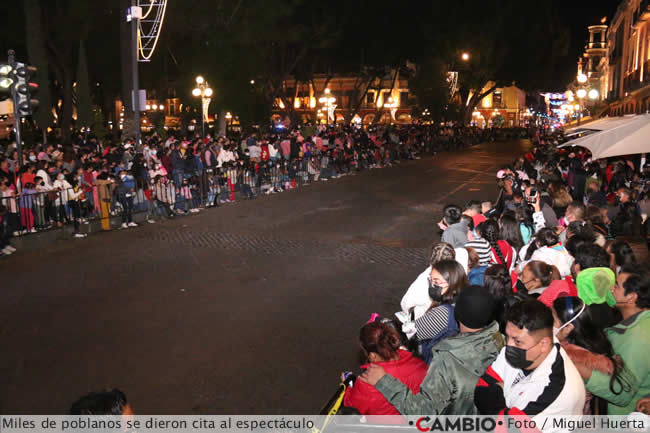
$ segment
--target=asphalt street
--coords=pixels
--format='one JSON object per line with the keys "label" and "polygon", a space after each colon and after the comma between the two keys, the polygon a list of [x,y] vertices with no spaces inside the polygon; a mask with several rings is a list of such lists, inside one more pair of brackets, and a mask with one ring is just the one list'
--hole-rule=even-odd
{"label": "asphalt street", "polygon": [[0,259],[0,414],[64,414],[76,398],[92,390],[116,386],[125,391],[135,411],[141,414],[315,414],[336,388],[341,370],[358,370],[358,331],[373,312],[390,315],[399,309],[399,299],[414,278],[426,267],[426,250],[438,237],[437,221],[445,204],[496,198],[495,172],[500,164],[508,163],[530,146],[528,141],[484,144],[455,153],[445,153],[326,182],[315,183],[300,189],[204,211],[196,216],[92,236],[85,239],[52,242]]}

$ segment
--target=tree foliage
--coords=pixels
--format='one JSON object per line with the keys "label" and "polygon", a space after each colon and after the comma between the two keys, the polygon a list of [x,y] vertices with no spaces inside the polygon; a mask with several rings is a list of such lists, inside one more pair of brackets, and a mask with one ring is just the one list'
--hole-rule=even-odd
{"label": "tree foliage", "polygon": [[53,122],[52,107],[53,107],[50,80],[49,65],[41,23],[41,9],[38,0],[24,0],[26,39],[29,63],[37,68],[37,73],[35,77],[35,81],[39,87],[37,97],[40,103],[39,107],[34,113],[33,118],[39,128],[44,129],[51,126]]}
{"label": "tree foliage", "polygon": [[[501,86],[512,83],[529,90],[551,87],[555,84],[557,67],[568,49],[568,33],[557,15],[559,10],[552,2],[485,0],[479,3],[471,0],[415,2],[400,4],[386,0],[370,0],[317,2],[310,0],[206,0],[180,1],[170,0],[162,35],[152,61],[140,64],[141,84],[151,96],[161,99],[177,95],[183,104],[197,105],[191,94],[195,75],[202,74],[214,90],[210,113],[235,112],[245,124],[265,121],[275,100],[283,101],[286,116],[295,117],[292,100],[297,90],[282,84],[291,75],[303,84],[314,86],[314,74],[355,74],[357,81],[348,99],[349,121],[360,107],[368,90],[377,85],[379,79],[410,61],[419,66],[409,85],[419,101],[418,109],[427,108],[434,116],[443,118],[458,110],[466,119],[480,99],[480,92],[491,80]],[[18,14],[11,10],[6,11],[7,26],[0,33],[19,53],[27,44],[38,68],[49,79],[54,98],[47,105],[57,107],[58,124],[66,137],[72,125],[73,84],[84,73],[77,71],[80,41],[86,44],[88,84],[99,82],[101,86],[89,85],[89,96],[110,116],[116,96],[128,103],[129,97],[122,88],[128,71],[127,59],[119,43],[129,44],[124,35],[124,9],[130,2],[125,0],[105,2],[82,0],[25,0],[25,10]],[[459,72],[460,101],[470,100],[469,104],[450,104],[446,95],[446,72],[450,70]],[[471,55],[469,62],[461,62],[458,55],[466,50]],[[47,119],[36,119],[39,125],[49,124]],[[29,43],[24,42],[25,29],[29,35]],[[40,19],[41,37],[35,26]],[[39,46],[44,47],[44,54],[35,52]]]}

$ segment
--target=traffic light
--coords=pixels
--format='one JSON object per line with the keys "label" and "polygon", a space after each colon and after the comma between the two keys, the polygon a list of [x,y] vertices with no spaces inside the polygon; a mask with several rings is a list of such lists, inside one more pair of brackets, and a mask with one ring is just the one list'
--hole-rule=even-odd
{"label": "traffic light", "polygon": [[23,63],[17,63],[13,74],[16,80],[15,89],[15,102],[17,107],[17,111],[20,117],[28,116],[32,114],[34,108],[38,107],[40,101],[32,98],[32,94],[36,92],[38,88],[38,84],[30,81],[32,76],[36,73],[37,69],[35,67],[26,65]]}

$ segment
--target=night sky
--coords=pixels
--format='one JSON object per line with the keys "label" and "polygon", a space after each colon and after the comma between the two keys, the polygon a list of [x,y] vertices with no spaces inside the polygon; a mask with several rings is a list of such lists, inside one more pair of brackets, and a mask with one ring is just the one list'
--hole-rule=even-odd
{"label": "night sky", "polygon": [[[588,41],[589,35],[587,26],[600,24],[602,18],[607,16],[607,25],[610,22],[616,10],[621,2],[617,0],[554,0],[555,3],[566,23],[571,28],[571,44],[569,53],[563,61],[563,65],[574,74],[577,72],[577,61],[584,51],[584,47]],[[553,90],[563,90],[561,88]]]}

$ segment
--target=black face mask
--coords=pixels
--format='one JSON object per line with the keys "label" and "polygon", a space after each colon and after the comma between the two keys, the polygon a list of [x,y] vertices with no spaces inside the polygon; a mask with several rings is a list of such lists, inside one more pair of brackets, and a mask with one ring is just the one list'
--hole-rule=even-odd
{"label": "black face mask", "polygon": [[517,347],[508,345],[506,348],[505,356],[507,361],[512,367],[520,369],[527,369],[533,362],[526,359],[527,350],[522,349]]}
{"label": "black face mask", "polygon": [[430,298],[435,302],[440,303],[441,303],[443,299],[442,296],[442,287],[438,285],[434,284],[430,284],[428,289]]}

